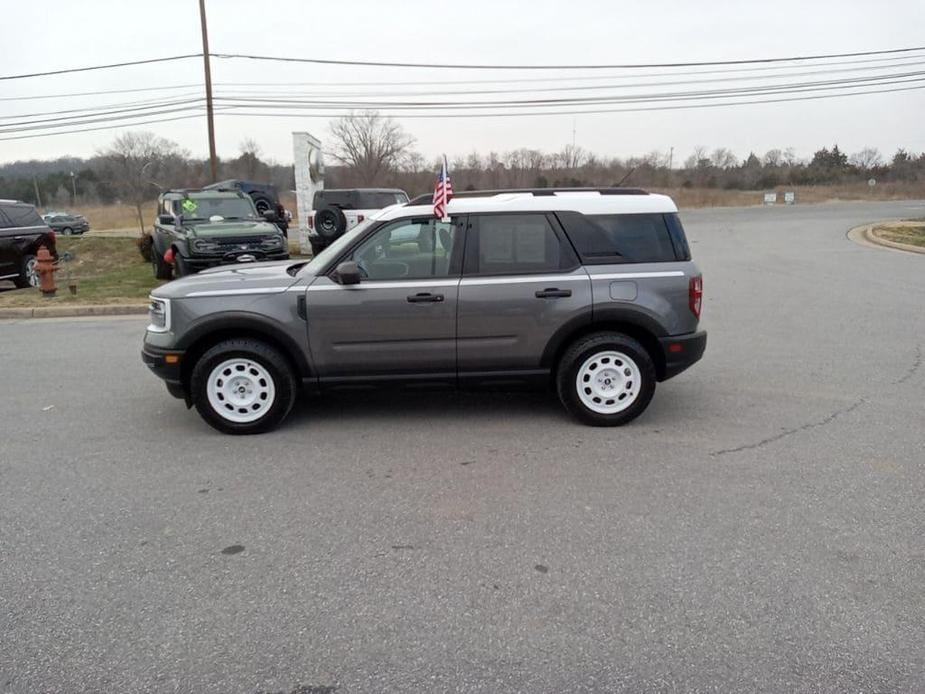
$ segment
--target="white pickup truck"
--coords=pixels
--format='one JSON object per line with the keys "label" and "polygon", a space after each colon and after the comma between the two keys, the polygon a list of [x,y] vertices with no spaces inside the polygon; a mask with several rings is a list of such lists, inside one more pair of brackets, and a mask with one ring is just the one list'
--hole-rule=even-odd
{"label": "white pickup truck", "polygon": [[314,256],[341,235],[363,221],[376,211],[397,204],[406,204],[410,199],[405,191],[398,189],[376,188],[330,189],[318,191],[314,194],[311,211],[307,220],[308,234]]}

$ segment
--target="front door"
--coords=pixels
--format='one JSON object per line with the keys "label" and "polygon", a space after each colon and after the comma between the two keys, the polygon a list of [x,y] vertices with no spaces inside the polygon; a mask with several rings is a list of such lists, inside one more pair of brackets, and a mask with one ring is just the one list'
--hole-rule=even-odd
{"label": "front door", "polygon": [[456,381],[456,312],[461,269],[462,233],[456,219],[447,224],[431,218],[408,218],[387,223],[359,242],[344,260],[353,260],[358,264],[362,278],[360,284],[343,286],[330,276],[319,277],[306,291],[308,338],[313,361],[321,384],[365,384],[372,379],[444,380]]}

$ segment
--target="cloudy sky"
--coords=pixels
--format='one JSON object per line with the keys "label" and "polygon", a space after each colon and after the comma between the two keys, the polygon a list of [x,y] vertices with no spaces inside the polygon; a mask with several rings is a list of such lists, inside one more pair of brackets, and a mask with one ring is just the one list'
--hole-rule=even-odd
{"label": "cloudy sky", "polygon": [[[924,45],[925,2],[914,0],[719,1],[471,0],[441,3],[387,0],[208,0],[211,52],[377,61],[500,64],[603,64],[695,62],[883,50]],[[925,151],[925,90],[818,100],[698,109],[570,115],[400,120],[426,156],[529,147],[553,151],[573,140],[598,155],[624,157],[673,147],[677,164],[696,146],[728,147],[739,155],[792,146],[800,157],[835,141],[849,153],[871,145],[889,154],[899,147]],[[526,72],[349,67],[212,59],[216,93],[277,98],[324,99],[333,94],[363,94],[365,98],[500,99],[546,98],[740,87],[769,72],[714,73],[731,81],[710,84],[686,70],[633,70]],[[4,2],[5,38],[0,43],[0,76],[200,52],[201,42],[197,0]],[[0,129],[24,121],[61,116],[52,112],[103,106],[167,110],[202,95],[202,60],[189,60],[57,76],[0,81]],[[291,131],[306,130],[326,139],[328,116],[268,117],[222,115],[216,118],[218,155],[234,157],[245,137],[257,141],[265,155],[284,163],[292,160]],[[0,161],[73,155],[86,156],[107,145],[120,129],[0,141]],[[200,117],[139,126],[171,139],[200,157],[207,153],[205,118]],[[431,92],[609,85],[609,91],[512,92],[489,96],[426,96]],[[878,74],[922,71],[925,51],[893,64],[881,63]],[[29,97],[130,89],[146,91],[22,100]],[[795,76],[791,81],[837,79],[841,74]],[[445,85],[398,85],[394,82],[441,82]],[[527,80],[552,78],[541,84]]]}

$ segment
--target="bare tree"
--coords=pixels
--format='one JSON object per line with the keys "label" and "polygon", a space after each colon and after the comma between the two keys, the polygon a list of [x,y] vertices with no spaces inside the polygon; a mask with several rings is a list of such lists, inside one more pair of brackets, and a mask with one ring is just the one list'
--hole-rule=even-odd
{"label": "bare tree", "polygon": [[866,147],[859,152],[854,154],[850,158],[849,162],[863,171],[868,171],[881,165],[882,161],[882,157],[878,149],[871,147]]}
{"label": "bare tree", "polygon": [[258,143],[252,138],[246,138],[240,143],[239,148],[240,155],[237,161],[235,168],[241,173],[242,177],[252,180],[258,177],[262,164],[261,160],[262,150]]}
{"label": "bare tree", "polygon": [[731,150],[724,148],[717,148],[711,153],[710,158],[712,163],[715,167],[724,169],[732,167],[738,164],[737,158]]}
{"label": "bare tree", "polygon": [[121,198],[134,206],[136,210],[141,234],[145,232],[142,208],[144,203],[154,197],[159,185],[157,181],[161,173],[169,169],[174,160],[188,158],[190,154],[179,149],[176,143],[157,136],[150,132],[127,132],[117,137],[109,148],[100,152],[103,175]]}
{"label": "bare tree", "polygon": [[330,154],[338,162],[353,169],[364,186],[377,183],[386,172],[399,168],[410,152],[415,140],[397,122],[374,111],[366,111],[338,119],[329,126],[334,142]]}
{"label": "bare tree", "polygon": [[685,169],[705,168],[711,164],[707,148],[701,145],[697,145],[693,150],[692,153],[685,161]]}
{"label": "bare tree", "polygon": [[762,159],[765,166],[775,167],[780,166],[783,154],[780,149],[775,148],[767,151]]}
{"label": "bare tree", "polygon": [[568,144],[558,153],[558,162],[561,168],[566,169],[576,169],[582,166],[587,160],[588,154],[581,146]]}

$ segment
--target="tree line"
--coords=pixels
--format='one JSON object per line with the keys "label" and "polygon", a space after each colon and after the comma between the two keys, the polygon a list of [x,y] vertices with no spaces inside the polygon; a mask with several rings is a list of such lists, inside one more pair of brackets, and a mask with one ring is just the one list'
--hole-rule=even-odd
{"label": "tree line", "polygon": [[[878,181],[925,181],[925,154],[899,149],[888,157],[871,147],[849,155],[836,144],[820,148],[808,160],[797,157],[792,149],[772,149],[761,154],[752,152],[742,159],[729,149],[698,147],[683,161],[675,160],[670,149],[627,158],[601,156],[571,143],[554,152],[523,148],[484,154],[477,152],[450,157],[450,171],[456,190],[626,185],[659,188],[717,188],[733,190],[760,190],[774,187],[856,183],[874,179]],[[19,161],[0,165],[0,198],[20,199],[48,208],[84,204],[121,202],[135,207],[141,222],[143,204],[155,198],[160,190],[171,188],[197,188],[210,183],[208,160],[196,158],[172,141],[147,132],[127,132],[115,138],[111,145],[88,159],[68,157],[45,161]],[[415,140],[396,122],[375,112],[365,112],[332,121],[325,143],[326,187],[388,186],[401,188],[413,195],[431,191],[440,162],[427,159],[415,149]],[[282,191],[294,189],[293,167],[264,159],[258,142],[249,138],[240,144],[238,156],[219,161],[219,179],[238,178],[272,183]]]}

